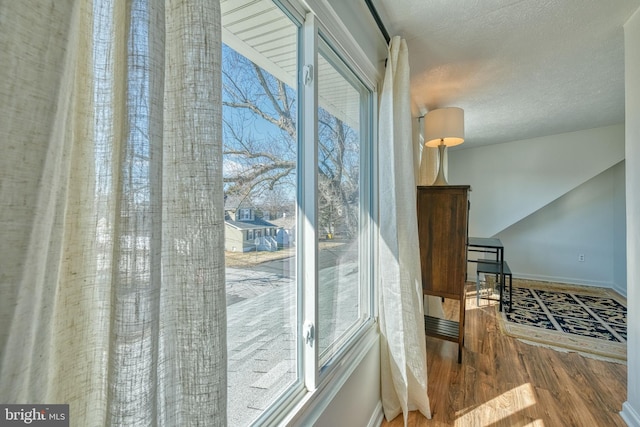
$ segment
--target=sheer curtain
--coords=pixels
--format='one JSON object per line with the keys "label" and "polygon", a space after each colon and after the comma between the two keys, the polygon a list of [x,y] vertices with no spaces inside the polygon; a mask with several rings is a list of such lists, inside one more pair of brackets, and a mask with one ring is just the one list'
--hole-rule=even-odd
{"label": "sheer curtain", "polygon": [[0,158],[0,288],[0,403],[69,403],[71,426],[115,425],[221,425],[226,425],[226,312],[224,280],[220,68],[220,18],[217,0],[35,0],[0,2],[0,143],[3,149]]}
{"label": "sheer curtain", "polygon": [[418,123],[419,131],[417,135],[415,135],[416,146],[419,147],[416,154],[419,160],[418,185],[430,185],[436,180],[438,169],[438,149],[424,146],[422,134],[423,133],[424,121],[421,119]]}
{"label": "sheer curtain", "polygon": [[380,278],[379,304],[381,339],[381,368],[382,400],[385,416],[389,421],[402,412],[406,423],[408,411],[419,409],[427,418],[431,418],[427,387],[426,354],[416,210],[415,163],[410,102],[408,54],[406,42],[399,37],[394,37],[390,42],[385,77],[380,101],[379,124],[379,152],[385,154],[380,156],[379,169],[379,205],[380,247],[379,256]]}
{"label": "sheer curtain", "polygon": [[[423,186],[430,185],[435,181],[438,171],[438,149],[424,146],[423,131],[424,133],[424,119],[417,121],[413,137],[414,143],[414,154],[416,161],[416,167],[417,185]],[[423,300],[425,313],[433,317],[445,318],[443,306],[441,298],[432,296],[424,296]]]}

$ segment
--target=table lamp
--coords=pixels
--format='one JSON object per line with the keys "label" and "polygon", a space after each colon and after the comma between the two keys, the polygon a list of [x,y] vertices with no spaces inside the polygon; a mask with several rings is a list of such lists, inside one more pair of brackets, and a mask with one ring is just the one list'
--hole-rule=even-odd
{"label": "table lamp", "polygon": [[448,185],[444,173],[443,160],[444,162],[445,147],[458,145],[464,143],[464,112],[461,108],[453,107],[447,107],[430,111],[425,115],[424,126],[424,136],[425,146],[430,147],[437,147],[439,150],[439,160],[438,173],[436,179],[432,185]]}

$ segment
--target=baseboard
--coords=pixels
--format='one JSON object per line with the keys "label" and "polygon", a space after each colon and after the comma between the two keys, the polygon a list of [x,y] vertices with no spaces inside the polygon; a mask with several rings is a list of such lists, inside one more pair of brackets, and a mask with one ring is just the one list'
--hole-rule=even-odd
{"label": "baseboard", "polygon": [[622,411],[619,413],[625,422],[629,427],[640,427],[640,416],[636,410],[630,405],[628,401],[625,401],[622,406]]}
{"label": "baseboard", "polygon": [[367,427],[379,427],[382,423],[384,415],[381,401],[379,401],[375,408],[367,425]]}
{"label": "baseboard", "polygon": [[624,297],[627,298],[627,291],[626,286],[624,289],[618,286],[614,286],[613,289],[614,290],[619,294]]}
{"label": "baseboard", "polygon": [[577,285],[590,286],[613,289],[617,291],[613,283],[607,282],[588,280],[575,278],[565,277],[550,276],[530,274],[522,274],[514,272],[513,277],[514,280],[520,279],[524,279],[547,282],[560,283],[570,284]]}

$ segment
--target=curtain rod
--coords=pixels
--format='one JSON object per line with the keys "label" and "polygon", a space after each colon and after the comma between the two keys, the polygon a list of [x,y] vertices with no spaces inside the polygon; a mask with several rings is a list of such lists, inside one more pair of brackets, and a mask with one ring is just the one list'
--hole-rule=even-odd
{"label": "curtain rod", "polygon": [[366,4],[378,27],[385,39],[388,45],[390,41],[390,37],[376,9],[371,0],[364,0]]}

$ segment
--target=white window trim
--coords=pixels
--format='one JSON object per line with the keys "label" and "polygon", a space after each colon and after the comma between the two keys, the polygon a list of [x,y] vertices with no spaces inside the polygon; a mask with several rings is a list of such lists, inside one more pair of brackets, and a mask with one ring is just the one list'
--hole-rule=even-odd
{"label": "white window trim", "polygon": [[[303,173],[299,173],[298,197],[301,202],[298,214],[299,228],[302,232],[299,249],[302,253],[298,252],[299,266],[299,285],[302,297],[302,319],[303,363],[304,383],[307,390],[312,393],[317,387],[319,376],[317,365],[319,354],[317,334],[318,316],[317,285],[318,281],[317,260],[318,256],[317,205],[317,194],[315,190],[317,186],[318,110],[317,52],[319,35],[314,14],[308,13],[302,29],[302,52],[299,82],[300,128],[299,134],[303,143],[299,145],[299,164]],[[313,338],[306,342],[305,333],[312,333]],[[313,140],[313,144],[305,143]]]}
{"label": "white window trim", "polygon": [[251,218],[251,209],[246,208],[243,208],[239,209],[240,218],[238,218],[242,221],[243,220],[250,220]]}
{"label": "white window trim", "polygon": [[365,83],[368,88],[374,91],[383,78],[382,70],[366,55],[340,17],[326,0],[273,0],[282,6],[283,10],[288,10],[291,15],[297,18],[299,22],[303,22],[307,13],[311,12],[315,15],[317,28],[327,37],[329,44],[333,46],[338,53]]}
{"label": "white window trim", "polygon": [[[378,273],[374,261],[377,251],[377,196],[377,163],[376,138],[377,119],[376,112],[377,82],[382,80],[381,72],[364,53],[339,17],[326,0],[273,0],[297,22],[304,22],[300,31],[298,85],[299,137],[303,141],[314,141],[313,146],[301,142],[298,165],[298,199],[300,204],[297,217],[298,239],[297,273],[299,302],[298,325],[298,336],[302,336],[303,329],[301,324],[308,320],[317,328],[318,321],[317,285],[318,281],[317,262],[318,255],[317,238],[317,195],[315,191],[303,191],[304,188],[315,188],[317,181],[317,65],[318,43],[320,34],[354,73],[371,92],[369,134],[362,139],[372,142],[368,158],[367,178],[370,182],[367,200],[361,200],[362,206],[366,206],[366,225],[370,239],[363,248],[370,256],[370,264],[364,278],[368,277],[370,297],[367,309],[370,318],[358,325],[343,347],[333,356],[330,368],[320,374],[318,343],[316,331],[312,346],[306,345],[303,337],[300,343],[302,350],[298,368],[304,373],[302,379],[304,385],[292,387],[255,421],[254,425],[273,424],[297,426],[307,425],[319,417],[366,355],[378,341],[376,291],[374,285]],[[308,88],[302,83],[304,64],[313,66],[313,83]],[[315,256],[301,256],[302,252]],[[304,177],[300,170],[305,170]]]}
{"label": "white window trim", "polygon": [[322,382],[314,393],[308,393],[292,407],[283,409],[286,415],[278,425],[290,427],[303,427],[316,424],[315,423],[326,409],[368,353],[375,347],[379,347],[379,335],[377,325],[370,323],[365,325],[354,344],[346,353],[341,356],[341,362],[337,368]]}
{"label": "white window trim", "polygon": [[317,24],[321,33],[326,37],[329,43],[345,61],[356,73],[363,81],[369,89],[374,90],[383,77],[380,70],[376,66],[360,47],[357,42],[348,29],[334,10],[326,0],[304,0],[310,9],[317,16]]}
{"label": "white window trim", "polygon": [[[354,74],[346,80],[358,80],[350,83],[362,85],[367,94],[366,104],[361,97],[360,102],[360,122],[359,134],[361,142],[365,142],[360,146],[360,159],[361,163],[360,176],[361,189],[360,194],[359,224],[361,232],[359,237],[360,257],[360,299],[359,304],[361,314],[358,323],[354,324],[345,334],[343,338],[334,344],[338,350],[327,358],[318,360],[320,371],[320,381],[325,382],[329,380],[337,365],[341,365],[345,356],[359,338],[362,332],[372,321],[374,314],[372,281],[374,264],[373,260],[372,219],[372,196],[371,192],[373,187],[371,172],[373,166],[372,161],[373,144],[367,144],[372,141],[374,119],[373,100],[375,93],[360,78],[356,70],[352,69],[349,63],[330,44],[326,39],[325,34],[319,34],[324,44],[323,48],[325,59],[330,62],[341,61],[342,65],[338,68],[346,68],[346,72]],[[327,49],[333,52],[326,52]]]}

